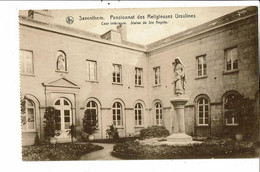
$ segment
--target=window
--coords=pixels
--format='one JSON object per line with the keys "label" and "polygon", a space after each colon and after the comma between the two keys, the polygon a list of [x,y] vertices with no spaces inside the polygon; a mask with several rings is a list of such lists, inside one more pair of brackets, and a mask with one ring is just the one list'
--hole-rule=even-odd
{"label": "window", "polygon": [[163,124],[162,111],[162,105],[160,103],[156,103],[155,106],[156,121],[156,125],[162,125]]}
{"label": "window", "polygon": [[198,76],[206,76],[207,74],[207,66],[206,59],[206,55],[201,56],[197,57],[198,71]]}
{"label": "window", "polygon": [[32,75],[34,73],[33,68],[33,53],[32,51],[20,50],[20,68],[21,74],[30,74]]}
{"label": "window", "polygon": [[35,128],[35,104],[33,103],[34,102],[28,99],[25,99],[25,110],[23,114],[21,115],[22,129],[23,130],[34,130]]}
{"label": "window", "polygon": [[156,67],[154,68],[153,69],[155,78],[154,79],[154,84],[156,85],[160,85],[160,81],[161,83],[160,78],[160,67]]}
{"label": "window", "polygon": [[71,111],[71,106],[68,100],[64,98],[60,98],[55,102],[54,107],[55,105],[55,114],[56,130],[66,130],[70,129],[70,125],[72,124]]}
{"label": "window", "polygon": [[143,112],[143,107],[141,103],[137,103],[135,106],[135,110],[134,108],[135,112],[135,124],[136,126],[140,126],[143,125],[142,120],[143,116],[142,118],[143,114],[142,116]]}
{"label": "window", "polygon": [[98,108],[97,104],[93,101],[89,101],[86,106],[86,114],[87,120],[91,123],[97,122],[96,123],[97,126],[98,124]]}
{"label": "window", "polygon": [[237,120],[237,118],[235,116],[235,109],[225,106],[226,105],[230,104],[229,105],[235,104],[233,102],[237,101],[236,100],[236,96],[237,98],[236,94],[230,94],[228,95],[227,95],[224,101],[225,105],[224,105],[225,120],[225,124],[228,125],[238,125]]}
{"label": "window", "polygon": [[122,66],[117,64],[113,64],[113,83],[122,83]]}
{"label": "window", "polygon": [[141,68],[135,68],[135,85],[141,86],[143,84],[142,81],[143,69]]}
{"label": "window", "polygon": [[112,109],[113,117],[113,125],[118,126],[123,126],[122,111],[122,107],[121,103],[117,102],[116,101],[113,105]]}
{"label": "window", "polygon": [[238,69],[238,65],[237,52],[237,48],[229,48],[231,49],[226,49],[225,52],[226,68],[227,71]]}
{"label": "window", "polygon": [[86,60],[87,70],[87,80],[90,81],[96,81],[97,79],[97,65],[96,61],[94,61]]}
{"label": "window", "polygon": [[199,98],[198,102],[197,103],[198,111],[197,109],[198,118],[197,123],[198,121],[198,125],[209,125],[209,101],[205,98]]}
{"label": "window", "polygon": [[58,51],[56,55],[57,59],[56,64],[56,70],[62,72],[67,72],[67,58],[64,52],[60,51]]}

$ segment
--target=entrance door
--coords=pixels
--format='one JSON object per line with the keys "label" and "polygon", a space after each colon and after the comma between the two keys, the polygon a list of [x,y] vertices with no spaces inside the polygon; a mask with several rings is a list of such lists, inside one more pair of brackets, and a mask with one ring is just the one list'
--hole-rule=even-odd
{"label": "entrance door", "polygon": [[56,124],[56,130],[61,133],[60,134],[58,137],[63,138],[69,138],[68,131],[69,129],[70,131],[70,125],[72,124],[72,120],[71,105],[69,101],[67,99],[63,98],[59,98],[55,103],[54,106],[56,110],[56,120],[55,118]]}

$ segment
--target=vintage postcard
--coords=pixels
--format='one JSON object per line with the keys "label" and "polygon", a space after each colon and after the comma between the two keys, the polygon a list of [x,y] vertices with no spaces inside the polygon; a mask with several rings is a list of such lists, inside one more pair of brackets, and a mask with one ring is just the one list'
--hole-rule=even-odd
{"label": "vintage postcard", "polygon": [[257,6],[224,6],[220,7],[187,7],[98,9],[19,10],[20,69],[22,157],[23,161],[103,160],[192,159],[233,158],[259,158],[259,111],[258,10]]}

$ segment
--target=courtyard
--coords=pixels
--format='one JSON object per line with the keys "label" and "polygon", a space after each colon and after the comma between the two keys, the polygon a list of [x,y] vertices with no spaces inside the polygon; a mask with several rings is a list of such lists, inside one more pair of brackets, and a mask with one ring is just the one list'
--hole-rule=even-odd
{"label": "courtyard", "polygon": [[193,142],[171,142],[167,141],[167,130],[161,127],[155,131],[154,129],[159,127],[153,127],[153,132],[147,132],[150,128],[143,134],[139,137],[110,139],[99,139],[91,141],[87,140],[80,140],[73,143],[64,143],[50,144],[46,142],[41,144],[30,146],[23,146],[22,149],[23,161],[48,161],[71,160],[120,160],[157,159],[203,159],[242,158],[255,158],[259,157],[259,144],[257,141],[249,140],[238,141],[234,139],[230,138],[204,137],[193,137]]}

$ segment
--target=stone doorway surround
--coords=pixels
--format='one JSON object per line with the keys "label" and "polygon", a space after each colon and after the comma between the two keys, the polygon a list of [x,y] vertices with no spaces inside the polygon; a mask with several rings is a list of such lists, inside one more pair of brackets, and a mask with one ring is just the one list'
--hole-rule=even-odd
{"label": "stone doorway surround", "polygon": [[[79,127],[80,129],[79,118],[78,120],[79,116],[78,114],[79,110],[78,93],[79,95],[80,86],[75,82],[62,75],[60,77],[52,79],[43,83],[45,96],[45,105],[46,107],[51,106],[55,107],[55,102],[60,99],[64,100],[63,99],[67,100],[70,104],[70,115],[71,119],[70,120],[70,124],[74,124],[78,130]],[[62,129],[60,136],[57,136],[57,142],[70,142],[71,140],[67,133],[64,133],[66,129],[65,130],[63,126],[64,132]]]}

